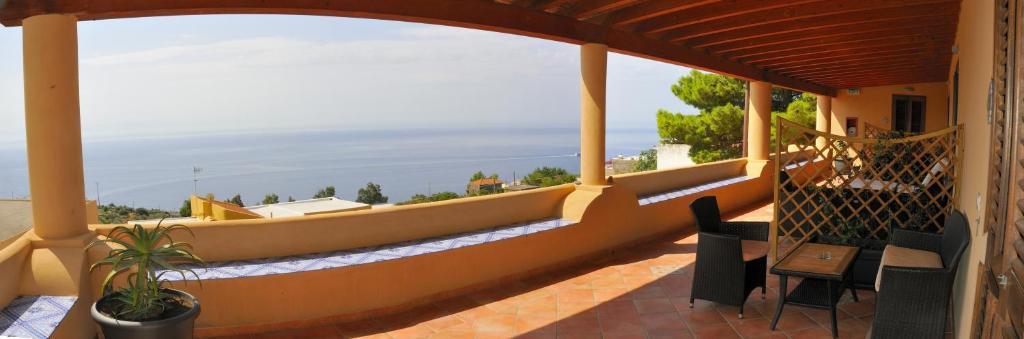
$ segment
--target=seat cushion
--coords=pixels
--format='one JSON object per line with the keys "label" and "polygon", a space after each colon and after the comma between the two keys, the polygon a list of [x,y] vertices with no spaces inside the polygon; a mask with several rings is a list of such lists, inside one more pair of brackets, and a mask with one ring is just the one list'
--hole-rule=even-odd
{"label": "seat cushion", "polygon": [[933,252],[902,247],[890,245],[887,245],[884,249],[876,279],[875,286],[877,292],[880,288],[882,272],[882,267],[887,266],[909,267],[930,268],[943,268],[941,257],[937,253]]}
{"label": "seat cushion", "polygon": [[741,243],[743,258],[744,261],[751,261],[758,258],[766,256],[769,250],[769,243],[766,241],[746,240],[742,240]]}

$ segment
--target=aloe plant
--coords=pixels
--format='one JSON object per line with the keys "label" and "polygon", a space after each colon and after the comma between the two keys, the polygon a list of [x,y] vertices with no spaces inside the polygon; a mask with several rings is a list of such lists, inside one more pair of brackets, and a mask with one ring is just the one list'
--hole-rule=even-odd
{"label": "aloe plant", "polygon": [[[187,273],[191,273],[198,282],[199,278],[195,271],[177,266],[183,264],[203,264],[202,260],[192,253],[192,245],[185,242],[176,242],[170,237],[170,232],[177,229],[185,230],[194,237],[194,233],[186,226],[178,224],[163,227],[162,220],[154,227],[148,230],[137,223],[132,229],[122,225],[113,229],[106,238],[94,241],[88,245],[86,249],[102,244],[110,244],[112,248],[105,258],[94,263],[90,268],[90,272],[101,266],[111,266],[111,270],[104,279],[101,288],[101,294],[112,296],[104,307],[111,317],[123,320],[138,321],[158,319],[165,311],[179,306],[183,303],[164,288],[161,278],[164,274],[171,273],[181,274],[184,279]],[[127,274],[127,286],[111,293],[111,281],[120,274]]]}

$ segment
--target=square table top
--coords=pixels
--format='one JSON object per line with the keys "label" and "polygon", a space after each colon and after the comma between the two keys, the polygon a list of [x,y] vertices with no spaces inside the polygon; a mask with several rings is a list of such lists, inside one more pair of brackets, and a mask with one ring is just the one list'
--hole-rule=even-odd
{"label": "square table top", "polygon": [[[803,243],[796,248],[770,269],[773,274],[780,274],[837,280],[841,280],[845,275],[859,251],[859,247],[813,243]],[[821,254],[826,252],[832,253],[830,260],[821,259]]]}

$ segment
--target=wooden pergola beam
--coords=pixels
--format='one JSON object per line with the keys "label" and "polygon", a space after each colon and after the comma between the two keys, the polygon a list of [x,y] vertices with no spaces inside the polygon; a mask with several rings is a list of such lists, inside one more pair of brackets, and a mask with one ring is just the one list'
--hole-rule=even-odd
{"label": "wooden pergola beam", "polygon": [[[92,20],[137,17],[202,14],[300,14],[382,19],[437,24],[517,34],[577,44],[592,42],[605,44],[613,51],[730,75],[744,79],[769,82],[781,87],[831,96],[836,95],[833,88],[781,75],[739,62],[732,61],[639,34],[612,29],[606,26],[578,20],[571,17],[485,0],[376,0],[372,1],[344,0],[327,1],[317,0],[152,0],[146,1],[124,0],[91,1],[85,0],[54,0],[43,3],[29,0],[8,0],[6,7],[0,9],[0,22],[7,26],[19,25],[22,19],[39,14],[56,13],[74,14],[79,20]],[[710,1],[670,1],[678,6],[693,5]],[[655,3],[662,4],[671,3],[660,1]]]}
{"label": "wooden pergola beam", "polygon": [[680,27],[698,25],[717,20],[749,14],[768,11],[779,11],[784,10],[788,7],[798,6],[823,1],[821,0],[736,0],[734,1],[714,3],[648,19],[633,25],[632,30],[643,33],[652,34],[657,34]]}
{"label": "wooden pergola beam", "polygon": [[934,52],[938,51],[937,46],[923,46],[918,44],[892,45],[884,49],[854,50],[821,52],[810,55],[803,55],[781,58],[755,63],[753,64],[763,67],[775,69],[785,66],[806,65],[814,65],[846,60],[861,60],[894,55],[901,55],[909,53]]}
{"label": "wooden pergola beam", "polygon": [[897,48],[910,45],[916,45],[921,48],[939,48],[936,46],[951,44],[953,40],[949,39],[936,40],[929,38],[912,36],[914,37],[902,37],[890,39],[883,38],[872,41],[864,41],[856,43],[833,45],[828,48],[806,49],[797,49],[739,58],[744,63],[758,64],[766,61],[775,60],[792,57],[810,61],[815,60],[815,56],[826,56],[833,53],[847,51],[852,53],[872,51],[891,48]]}
{"label": "wooden pergola beam", "polygon": [[946,74],[941,72],[936,72],[924,75],[919,74],[909,75],[869,77],[857,78],[849,78],[839,81],[829,82],[829,85],[839,88],[849,88],[868,87],[898,84],[924,83],[929,82],[941,82],[946,80]]}
{"label": "wooden pergola beam", "polygon": [[[905,66],[900,68],[890,69],[872,69],[835,73],[823,74],[808,76],[809,79],[814,79],[819,81],[842,80],[847,80],[861,78],[869,76],[890,76],[905,75],[926,74],[940,70],[942,65],[921,65],[917,66]],[[940,72],[944,75],[945,71]]]}
{"label": "wooden pergola beam", "polygon": [[860,72],[884,70],[889,71],[896,70],[900,70],[913,67],[927,67],[949,63],[949,57],[934,57],[936,58],[921,59],[895,60],[889,63],[868,65],[859,65],[844,67],[839,67],[827,69],[794,71],[785,74],[795,76],[799,76],[803,78],[811,78],[822,75],[843,75]]}
{"label": "wooden pergola beam", "polygon": [[651,1],[641,6],[635,6],[613,13],[606,23],[614,28],[618,28],[648,19],[698,6],[710,4],[718,2],[718,0],[663,0],[661,1]]}
{"label": "wooden pergola beam", "polygon": [[639,5],[645,0],[594,0],[592,1],[584,1],[579,3],[566,14],[574,17],[580,20],[586,20],[611,12],[623,9],[627,7]]}
{"label": "wooden pergola beam", "polygon": [[759,27],[766,31],[773,31],[772,26],[794,20],[836,17],[843,16],[858,17],[862,11],[866,11],[890,9],[896,11],[903,7],[924,4],[938,4],[951,2],[959,0],[904,0],[900,1],[884,0],[862,0],[858,1],[831,1],[815,6],[800,6],[788,7],[783,10],[760,11],[740,16],[733,16],[720,20],[702,23],[698,25],[683,25],[671,30],[664,31],[666,38],[672,41],[684,41],[703,36],[752,27]]}
{"label": "wooden pergola beam", "polygon": [[949,53],[945,54],[937,54],[918,51],[918,52],[895,56],[891,56],[854,60],[843,60],[831,63],[811,65],[803,64],[792,66],[775,68],[775,70],[781,74],[790,74],[800,72],[805,72],[847,68],[856,67],[863,67],[908,61],[916,61],[920,62],[928,60],[941,59],[946,59],[950,58]]}
{"label": "wooden pergola beam", "polygon": [[702,47],[707,51],[714,54],[729,53],[736,53],[752,50],[766,50],[783,46],[810,44],[820,45],[829,42],[858,40],[881,36],[926,35],[933,35],[938,36],[949,31],[948,27],[955,24],[957,18],[950,16],[933,17],[930,19],[941,18],[945,20],[902,20],[873,25],[859,29],[837,28],[822,32],[792,33],[747,40],[739,42]]}
{"label": "wooden pergola beam", "polygon": [[935,28],[942,31],[906,30],[891,31],[886,34],[870,34],[854,37],[838,37],[818,39],[797,44],[785,45],[775,45],[771,47],[749,50],[741,50],[719,54],[728,59],[742,59],[746,60],[763,56],[773,56],[783,54],[788,52],[797,53],[805,51],[836,50],[841,50],[846,47],[864,45],[881,46],[904,43],[927,43],[954,33],[955,28],[946,26]]}

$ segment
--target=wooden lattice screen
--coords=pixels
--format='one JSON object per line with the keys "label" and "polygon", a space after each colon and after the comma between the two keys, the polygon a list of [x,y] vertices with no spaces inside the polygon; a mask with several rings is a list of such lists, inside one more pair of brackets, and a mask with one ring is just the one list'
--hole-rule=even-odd
{"label": "wooden lattice screen", "polygon": [[883,136],[891,130],[865,122],[864,125],[864,137],[868,139],[876,139]]}
{"label": "wooden lattice screen", "polygon": [[[945,217],[953,210],[958,195],[960,163],[962,158],[962,125],[930,133],[899,138],[872,139],[839,136],[817,131],[778,117],[776,124],[776,148],[786,144],[792,152],[780,155],[776,162],[775,211],[772,247],[772,255],[776,260],[794,245],[816,238],[825,237],[832,241],[849,241],[853,239],[887,240],[890,229],[896,227],[941,233]],[[809,161],[794,154],[810,155]]]}

